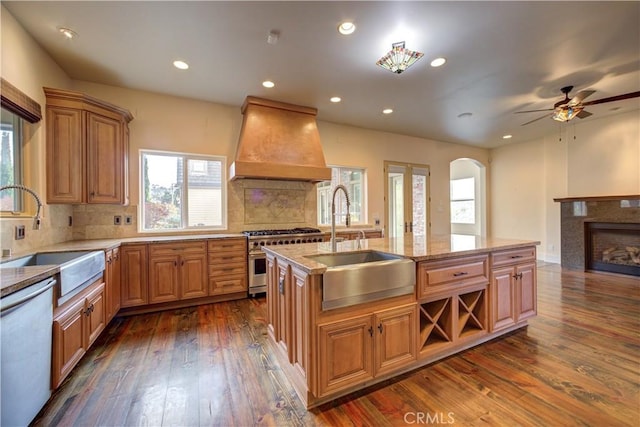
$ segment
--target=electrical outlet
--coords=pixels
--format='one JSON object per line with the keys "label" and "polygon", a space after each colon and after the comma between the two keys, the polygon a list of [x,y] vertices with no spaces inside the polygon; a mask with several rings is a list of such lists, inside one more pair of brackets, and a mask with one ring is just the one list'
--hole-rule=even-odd
{"label": "electrical outlet", "polygon": [[114,217],[114,225],[121,225],[122,221],[122,216],[118,215],[117,215],[115,216]]}
{"label": "electrical outlet", "polygon": [[25,238],[25,226],[23,225],[19,225],[15,227],[15,240],[20,240]]}
{"label": "electrical outlet", "polygon": [[132,217],[131,215],[127,215],[126,217],[125,215],[125,225],[131,225],[132,223]]}

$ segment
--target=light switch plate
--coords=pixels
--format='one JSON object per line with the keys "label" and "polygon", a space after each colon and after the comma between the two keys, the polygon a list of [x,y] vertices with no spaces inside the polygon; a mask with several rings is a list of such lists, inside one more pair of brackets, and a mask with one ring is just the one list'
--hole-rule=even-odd
{"label": "light switch plate", "polygon": [[122,221],[122,216],[118,215],[117,215],[115,216],[114,217],[114,225],[121,225]]}
{"label": "light switch plate", "polygon": [[23,225],[19,225],[15,227],[15,240],[20,240],[25,238],[25,226]]}
{"label": "light switch plate", "polygon": [[131,215],[127,215],[126,217],[125,215],[125,225],[131,225],[132,223],[132,217]]}

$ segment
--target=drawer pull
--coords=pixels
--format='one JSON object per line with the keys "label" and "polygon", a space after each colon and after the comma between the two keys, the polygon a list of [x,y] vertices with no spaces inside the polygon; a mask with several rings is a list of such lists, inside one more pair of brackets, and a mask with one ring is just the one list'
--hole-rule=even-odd
{"label": "drawer pull", "polygon": [[468,272],[456,272],[458,273],[453,273],[454,278],[455,277],[458,277],[463,276],[468,274]]}
{"label": "drawer pull", "polygon": [[523,258],[523,255],[514,255],[510,257],[513,259]]}

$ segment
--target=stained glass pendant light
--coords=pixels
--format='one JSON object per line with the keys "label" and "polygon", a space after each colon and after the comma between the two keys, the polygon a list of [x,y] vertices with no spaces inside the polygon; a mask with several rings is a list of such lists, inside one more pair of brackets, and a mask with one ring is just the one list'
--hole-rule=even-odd
{"label": "stained glass pendant light", "polygon": [[423,56],[424,54],[416,51],[412,51],[405,48],[405,42],[392,43],[392,49],[376,62],[377,65],[394,73],[399,74],[403,72]]}

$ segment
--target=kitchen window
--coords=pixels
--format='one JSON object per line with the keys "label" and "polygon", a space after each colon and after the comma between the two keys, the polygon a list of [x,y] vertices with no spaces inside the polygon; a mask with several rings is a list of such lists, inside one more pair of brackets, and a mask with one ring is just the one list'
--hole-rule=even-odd
{"label": "kitchen window", "polygon": [[225,182],[226,158],[220,157],[146,150],[140,151],[141,178],[141,220],[141,231],[172,231],[196,229],[226,229],[226,189]]}
{"label": "kitchen window", "polygon": [[[365,215],[366,209],[364,193],[366,189],[366,176],[364,168],[354,168],[341,167],[331,166],[332,176],[331,181],[320,182],[317,186],[317,199],[318,225],[331,225],[331,207],[333,190],[337,185],[342,184],[347,188],[350,198],[350,214],[351,224],[364,224],[366,221]],[[345,222],[346,208],[346,200],[343,192],[338,192],[336,196],[336,224],[342,224]]]}
{"label": "kitchen window", "polygon": [[451,219],[451,223],[468,224],[473,224],[476,222],[475,205],[475,180],[473,176],[468,178],[450,180]]}
{"label": "kitchen window", "polygon": [[[11,185],[18,185],[23,184],[22,175],[22,166],[23,162],[22,147],[22,119],[17,115],[3,108],[1,110],[1,120],[0,133],[1,137],[0,154],[0,186]],[[4,212],[21,212],[23,209],[22,196],[22,192],[14,190],[7,190],[0,192],[0,210]]]}

